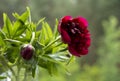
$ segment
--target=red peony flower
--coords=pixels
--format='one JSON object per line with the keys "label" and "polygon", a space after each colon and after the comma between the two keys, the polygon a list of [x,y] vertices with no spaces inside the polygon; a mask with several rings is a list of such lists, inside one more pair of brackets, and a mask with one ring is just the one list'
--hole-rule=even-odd
{"label": "red peony flower", "polygon": [[32,58],[34,51],[34,47],[30,44],[26,44],[21,47],[21,52],[20,53],[23,58],[23,59],[28,60],[30,60]]}
{"label": "red peony flower", "polygon": [[87,20],[82,17],[73,18],[70,16],[67,16],[63,17],[60,21],[58,26],[58,30],[61,35],[62,41],[67,44],[68,44],[68,49],[70,53],[76,56],[86,55],[88,52],[88,48],[90,45],[90,43],[91,41],[89,32],[87,28],[88,27],[88,23]]}

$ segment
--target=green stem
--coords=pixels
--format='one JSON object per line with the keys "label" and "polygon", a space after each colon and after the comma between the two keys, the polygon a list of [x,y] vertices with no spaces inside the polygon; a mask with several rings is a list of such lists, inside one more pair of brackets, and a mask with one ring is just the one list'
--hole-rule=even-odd
{"label": "green stem", "polygon": [[46,46],[43,48],[44,50],[51,46],[53,44],[61,38],[61,36],[58,36],[55,40],[51,42]]}
{"label": "green stem", "polygon": [[29,9],[29,21],[31,24],[31,14]]}
{"label": "green stem", "polygon": [[27,81],[27,68],[26,68],[24,73],[24,77],[23,81]]}
{"label": "green stem", "polygon": [[20,70],[21,70],[20,66],[17,66],[17,70],[16,81],[19,81],[20,77],[19,79]]}
{"label": "green stem", "polygon": [[10,39],[4,39],[4,40],[12,43],[23,44],[21,41]]}
{"label": "green stem", "polygon": [[9,69],[12,73],[16,78],[16,75],[13,69],[7,62],[5,58],[1,55],[0,57],[2,57],[0,59],[5,63],[2,65],[6,65],[8,69]]}
{"label": "green stem", "polygon": [[10,74],[7,72],[6,73],[7,77],[11,78]]}
{"label": "green stem", "polygon": [[70,63],[74,58],[73,54],[68,61],[66,65],[70,64]]}
{"label": "green stem", "polygon": [[32,44],[35,38],[35,32],[32,32],[32,37],[30,43],[31,44]]}

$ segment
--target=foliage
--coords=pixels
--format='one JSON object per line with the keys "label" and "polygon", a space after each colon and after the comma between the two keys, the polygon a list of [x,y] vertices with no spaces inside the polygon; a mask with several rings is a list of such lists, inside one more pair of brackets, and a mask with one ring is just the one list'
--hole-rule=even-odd
{"label": "foliage", "polygon": [[100,63],[99,67],[101,67],[101,73],[100,77],[101,75],[101,80],[99,81],[114,81],[112,80],[117,81],[119,81],[120,79],[118,76],[120,76],[119,71],[120,66],[119,68],[120,59],[119,61],[120,56],[119,52],[120,44],[119,37],[120,39],[120,27],[118,27],[118,19],[117,21],[116,17],[112,16],[109,18],[109,21],[103,21],[104,35],[104,36],[101,41],[101,46],[99,50],[99,65]]}
{"label": "foliage", "polygon": [[[17,11],[18,13],[22,13],[23,10],[26,5],[31,7],[32,13],[32,20],[38,20],[38,18],[47,17],[47,19],[46,20],[51,23],[52,25],[55,18],[59,18],[65,14],[74,16],[79,15],[85,16],[89,21],[89,23],[92,35],[92,41],[91,53],[82,60],[80,60],[81,62],[85,60],[85,63],[82,63],[86,66],[80,66],[81,63],[75,63],[69,68],[71,72],[71,68],[73,69],[72,74],[71,76],[67,77],[64,75],[66,77],[59,77],[63,79],[59,80],[61,81],[71,81],[75,81],[75,79],[81,80],[84,81],[84,80],[91,81],[89,80],[96,81],[93,77],[95,76],[90,73],[90,72],[94,71],[94,67],[98,69],[99,71],[96,72],[95,75],[100,75],[98,76],[103,78],[101,79],[98,78],[97,80],[104,81],[110,79],[113,81],[119,81],[119,57],[119,34],[116,34],[116,31],[119,31],[119,26],[118,28],[119,23],[118,23],[116,27],[115,25],[113,27],[114,32],[112,31],[111,33],[111,25],[112,25],[119,21],[120,16],[119,12],[120,14],[119,6],[120,8],[120,0],[109,0],[111,1],[103,0],[1,0],[0,3],[0,26],[2,26],[2,13],[5,12],[6,12],[11,20],[15,19],[10,15],[11,13],[12,12]],[[46,80],[48,77],[49,81],[52,78],[52,81],[59,81],[58,78],[58,77],[49,77],[46,72],[41,72],[44,69],[40,69],[40,74],[41,73],[38,77],[44,79],[43,81],[48,81]],[[111,17],[110,18],[110,19],[105,21],[103,25],[107,25],[103,27],[102,28],[101,21],[102,21],[109,17],[110,15],[114,15],[117,17],[115,18]],[[5,71],[9,68],[7,67],[3,67],[5,68],[0,68],[0,73],[7,72]],[[42,27],[40,25],[43,23],[40,23],[39,27],[38,25],[37,28],[38,29]],[[4,45],[4,43],[5,42],[1,41],[0,44]],[[0,61],[4,63],[2,58],[1,57]],[[17,70],[14,66],[14,70],[17,72]],[[81,79],[81,75],[82,77],[84,74],[84,78]],[[93,66],[89,66],[92,62]],[[118,35],[117,37],[114,35],[112,34],[114,34]],[[2,67],[2,64],[0,63],[0,67]],[[0,77],[1,78],[5,78],[4,74],[3,77]],[[54,26],[51,26],[51,28],[54,28]],[[116,18],[119,19],[116,21]],[[38,80],[36,79],[36,81],[40,81]],[[109,30],[109,33],[105,33],[108,32]],[[30,38],[25,37],[28,39]],[[23,40],[22,40],[20,41],[25,41]],[[82,72],[80,70],[81,68]],[[116,38],[113,37],[115,36]],[[100,71],[101,73],[98,72]],[[99,56],[98,54],[99,52]],[[43,77],[42,75],[43,73]],[[88,77],[89,75],[89,79]]]}
{"label": "foliage", "polygon": [[[120,77],[119,71],[120,73],[120,67],[119,63],[120,63],[119,57],[120,59],[119,50],[120,43],[119,39],[120,35],[119,37],[120,29],[119,31],[118,21],[116,17],[112,16],[108,19],[110,20],[104,20],[102,23],[103,26],[102,26],[104,30],[104,36],[101,37],[101,41],[100,39],[99,41],[101,45],[100,45],[98,50],[97,50],[99,54],[99,57],[96,62],[92,65],[90,65],[86,63],[83,64],[85,65],[81,65],[81,64],[78,59],[77,62],[73,63],[72,62],[69,66],[73,65],[71,66],[73,67],[69,67],[69,71],[73,74],[70,75],[67,75],[65,74],[61,76],[57,76],[56,78],[56,76],[52,77],[48,76],[48,74],[43,70],[39,70],[41,71],[39,75],[37,76],[39,76],[39,80],[46,81],[118,81],[120,80],[119,75]],[[84,59],[82,58],[81,58],[82,60]],[[47,75],[47,79],[46,77]],[[35,80],[37,81],[37,79]]]}
{"label": "foliage", "polygon": [[[36,70],[39,67],[41,67],[45,69],[49,72],[50,75],[57,75],[60,70],[59,69],[66,71],[67,71],[67,68],[64,66],[67,64],[72,60],[68,58],[73,58],[73,56],[68,57],[68,52],[66,49],[66,45],[61,42],[60,37],[57,31],[57,29],[58,21],[56,20],[54,31],[51,30],[51,28],[48,23],[44,21],[45,18],[40,19],[37,23],[32,22],[31,20],[30,11],[28,7],[27,9],[22,15],[16,14],[18,13],[13,13],[13,15],[16,19],[15,21],[11,21],[7,15],[7,14],[4,13],[3,15],[4,25],[0,31],[0,62],[1,68],[0,74],[9,72],[9,70],[11,71],[16,80],[17,81],[22,79],[19,78],[21,70],[22,69],[24,69],[24,79],[22,80],[26,81],[27,79],[26,77],[28,73],[30,75],[35,78]],[[26,44],[30,44],[35,48],[35,52],[33,56],[34,57],[29,60],[23,59],[21,55],[20,54],[21,46]],[[39,25],[40,23],[42,27],[42,28],[38,30],[37,28]],[[0,79],[4,79],[4,75],[3,77],[2,75]],[[13,68],[16,68],[14,69],[18,71],[16,73]],[[12,78],[14,77],[10,76],[8,77]]]}

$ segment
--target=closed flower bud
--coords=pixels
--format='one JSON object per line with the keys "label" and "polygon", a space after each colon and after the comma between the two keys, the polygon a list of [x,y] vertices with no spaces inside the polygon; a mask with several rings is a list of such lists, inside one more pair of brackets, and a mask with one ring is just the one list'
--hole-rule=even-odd
{"label": "closed flower bud", "polygon": [[34,53],[34,49],[35,51],[34,47],[30,44],[24,44],[21,48],[20,55],[21,53],[22,58],[26,60],[30,60],[32,57]]}

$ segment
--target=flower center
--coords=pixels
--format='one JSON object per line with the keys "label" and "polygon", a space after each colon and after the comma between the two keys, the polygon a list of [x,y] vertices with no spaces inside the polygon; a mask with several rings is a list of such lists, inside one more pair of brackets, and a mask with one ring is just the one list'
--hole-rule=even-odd
{"label": "flower center", "polygon": [[70,33],[73,34],[80,34],[81,33],[79,29],[78,28],[78,24],[80,23],[75,23],[73,22],[67,25],[70,27]]}
{"label": "flower center", "polygon": [[71,29],[70,29],[72,34],[80,34],[81,33],[79,29],[77,28],[73,28]]}

